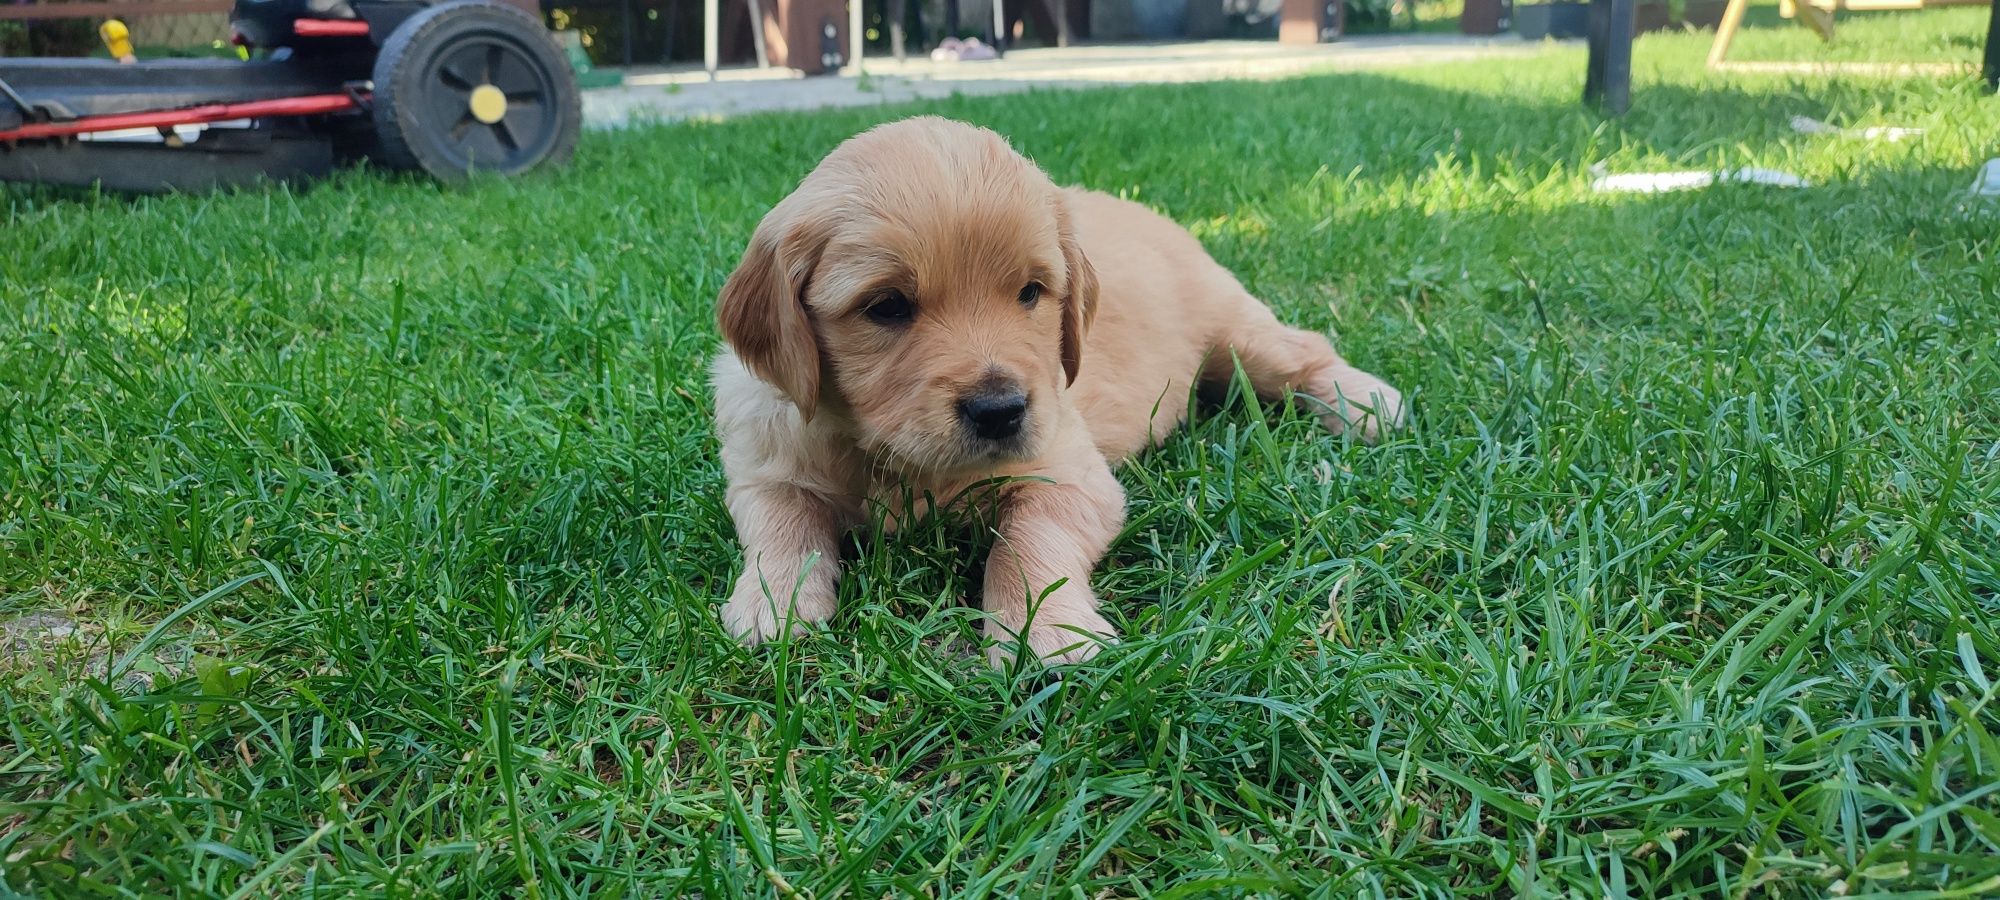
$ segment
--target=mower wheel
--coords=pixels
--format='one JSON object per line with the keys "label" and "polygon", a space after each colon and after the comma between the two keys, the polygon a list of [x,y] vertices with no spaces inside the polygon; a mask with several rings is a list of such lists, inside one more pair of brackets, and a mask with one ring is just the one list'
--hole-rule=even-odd
{"label": "mower wheel", "polygon": [[460,181],[476,170],[512,176],[543,164],[561,164],[571,156],[581,126],[581,102],[575,77],[550,34],[539,21],[519,9],[486,0],[453,0],[410,16],[384,41],[375,65],[372,103],[376,134],[373,157],[390,167],[420,170],[443,181]]}

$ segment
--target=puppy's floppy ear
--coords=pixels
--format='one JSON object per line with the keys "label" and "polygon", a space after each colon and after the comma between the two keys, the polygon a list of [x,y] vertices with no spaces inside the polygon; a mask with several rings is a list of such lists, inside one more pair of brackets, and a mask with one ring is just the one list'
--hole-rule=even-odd
{"label": "puppy's floppy ear", "polygon": [[1093,267],[1085,256],[1072,227],[1066,206],[1058,199],[1057,214],[1060,243],[1067,271],[1061,323],[1061,359],[1068,383],[1073,384],[1079,372],[1085,336],[1096,313],[1098,294],[1098,279]]}
{"label": "puppy's floppy ear", "polygon": [[786,393],[807,420],[813,416],[819,396],[821,368],[818,340],[803,296],[824,244],[824,237],[794,223],[782,204],[762,220],[738,266],[729,277],[719,299],[717,317],[721,334],[752,373]]}

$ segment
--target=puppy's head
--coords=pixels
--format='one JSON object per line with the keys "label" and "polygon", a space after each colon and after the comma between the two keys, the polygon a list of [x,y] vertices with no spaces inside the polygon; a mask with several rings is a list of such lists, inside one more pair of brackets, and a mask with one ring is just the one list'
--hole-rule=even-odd
{"label": "puppy's head", "polygon": [[850,415],[863,448],[911,469],[935,472],[961,471],[1034,455],[1053,425],[1057,396],[1078,373],[1085,330],[1095,309],[1096,277],[1075,242],[1061,193],[1044,174],[990,131],[932,116],[883,125],[843,143],[763,219],[719,299],[721,333],[754,373],[784,391],[808,418],[824,403]]}

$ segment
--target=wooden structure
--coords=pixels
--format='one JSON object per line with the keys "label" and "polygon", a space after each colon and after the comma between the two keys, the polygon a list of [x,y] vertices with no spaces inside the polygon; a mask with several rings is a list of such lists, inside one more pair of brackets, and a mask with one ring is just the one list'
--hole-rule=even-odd
{"label": "wooden structure", "polygon": [[[1831,42],[1835,35],[1834,16],[1837,11],[1913,11],[1946,6],[1980,6],[1995,5],[1989,0],[1803,0],[1780,0],[1780,14],[1783,18],[1794,19],[1810,28],[1826,42]],[[1707,58],[1707,65],[1712,68],[1723,66],[1748,6],[1748,0],[1729,0]],[[1989,32],[1985,67],[1989,82],[1995,77],[1995,36],[2000,33],[2000,6],[1996,6]]]}
{"label": "wooden structure", "polygon": [[1345,34],[1345,0],[1283,0],[1280,13],[1279,36],[1280,43],[1295,44],[1329,43],[1338,40]]}
{"label": "wooden structure", "polygon": [[90,2],[11,4],[0,5],[0,20],[33,20],[86,19],[162,15],[190,15],[228,13],[233,9],[233,0],[160,0],[160,2]]}
{"label": "wooden structure", "polygon": [[[843,72],[856,73],[860,71],[864,45],[863,0],[846,0],[847,18],[844,38],[847,51],[840,67]],[[704,0],[704,67],[712,80],[719,69],[720,54],[720,0]],[[1004,4],[996,0],[993,4],[993,26],[996,34],[1004,33],[1005,24]],[[753,2],[752,7],[758,19],[766,18],[758,3]],[[899,24],[895,29],[899,37],[901,29]],[[996,53],[1001,49],[996,40]],[[820,69],[807,69],[807,71],[823,71]],[[767,58],[760,54],[760,59]]]}
{"label": "wooden structure", "polygon": [[0,22],[18,22],[28,24],[69,20],[122,20],[129,28],[128,35],[131,41],[140,45],[178,48],[208,44],[228,35],[229,16],[234,6],[233,0],[124,0],[117,2],[102,0],[82,0],[78,2],[36,2],[20,3],[0,1]]}
{"label": "wooden structure", "polygon": [[[1612,115],[1623,114],[1630,106],[1630,70],[1634,0],[1591,0],[1585,102]],[[1828,0],[1834,7],[1848,9],[1920,9],[1932,5],[1992,3],[1983,57],[1983,76],[1989,89],[2000,90],[2000,0],[1890,0]],[[1711,65],[1719,64],[1742,19],[1748,0],[1730,0],[1709,60]],[[1913,2],[1917,5],[1884,6],[1868,4]],[[1829,17],[1824,35],[1831,36],[1830,8]]]}

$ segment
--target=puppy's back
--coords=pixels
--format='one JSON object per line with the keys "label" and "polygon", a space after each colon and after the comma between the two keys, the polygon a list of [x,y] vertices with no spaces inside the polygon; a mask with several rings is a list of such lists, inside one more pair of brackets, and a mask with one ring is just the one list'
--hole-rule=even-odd
{"label": "puppy's back", "polygon": [[1243,304],[1256,304],[1232,274],[1217,264],[1191,234],[1174,222],[1141,205],[1095,191],[1069,189],[1064,194],[1080,244],[1100,277],[1099,309],[1086,338],[1086,348],[1073,396],[1100,450],[1115,463],[1162,440],[1184,418],[1189,394],[1218,335],[1242,313]]}

